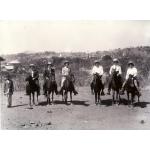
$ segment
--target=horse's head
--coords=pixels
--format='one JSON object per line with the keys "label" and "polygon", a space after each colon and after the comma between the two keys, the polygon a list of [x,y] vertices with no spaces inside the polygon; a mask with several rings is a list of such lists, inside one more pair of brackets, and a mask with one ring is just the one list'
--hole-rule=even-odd
{"label": "horse's head", "polygon": [[119,71],[117,71],[114,69],[112,69],[112,76],[115,77],[118,75]]}
{"label": "horse's head", "polygon": [[134,87],[134,76],[133,75],[129,75],[129,77],[127,81],[127,86],[132,87]]}

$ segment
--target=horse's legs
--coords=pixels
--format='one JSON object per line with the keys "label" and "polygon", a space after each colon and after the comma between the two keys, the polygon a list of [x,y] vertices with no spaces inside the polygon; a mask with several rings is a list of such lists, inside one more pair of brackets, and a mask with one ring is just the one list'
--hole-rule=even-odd
{"label": "horse's legs", "polygon": [[131,106],[133,106],[134,98],[135,96],[132,92],[131,97]]}
{"label": "horse's legs", "polygon": [[52,102],[53,104],[54,95],[54,91],[52,91]]}
{"label": "horse's legs", "polygon": [[128,102],[128,107],[130,104],[129,93],[130,92],[127,92],[127,96]]}
{"label": "horse's legs", "polygon": [[72,91],[70,91],[70,101],[72,104]]}
{"label": "horse's legs", "polygon": [[100,94],[101,96],[101,91],[99,91],[98,94],[98,102],[101,106],[101,99]]}
{"label": "horse's legs", "polygon": [[95,95],[95,103],[97,106],[97,92],[94,91]]}
{"label": "horse's legs", "polygon": [[115,91],[113,89],[112,94],[113,92],[112,99],[112,106],[114,104],[115,98]]}
{"label": "horse's legs", "polygon": [[38,97],[38,91],[37,94],[37,106],[39,104]]}
{"label": "horse's legs", "polygon": [[30,92],[29,99],[29,106],[31,107],[32,106],[31,103],[31,94]]}

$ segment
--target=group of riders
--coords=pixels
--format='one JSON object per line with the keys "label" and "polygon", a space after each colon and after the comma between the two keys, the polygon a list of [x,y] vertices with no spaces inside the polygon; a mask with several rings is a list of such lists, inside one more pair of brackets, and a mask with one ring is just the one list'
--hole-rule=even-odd
{"label": "group of riders", "polygon": [[[46,84],[49,79],[53,82],[55,94],[58,95],[58,94],[62,94],[63,90],[64,83],[67,78],[70,77],[71,77],[71,81],[70,79],[71,84],[71,88],[74,94],[75,95],[79,94],[78,93],[75,88],[74,85],[74,77],[71,71],[71,68],[69,66],[70,62],[66,60],[64,63],[64,65],[62,69],[62,70],[61,87],[59,91],[58,92],[57,85],[55,78],[55,68],[53,64],[51,63],[53,62],[48,62],[45,67],[43,74],[43,81],[44,79],[43,88],[43,95],[47,96],[46,95],[47,91],[46,92],[47,88],[46,90]],[[40,96],[40,91],[39,78],[39,74],[37,70],[35,65],[34,64],[30,64],[30,67],[28,77],[32,78],[32,80],[34,80],[38,87],[38,93]],[[26,94],[29,95],[28,90],[28,83],[27,81],[26,88]]]}
{"label": "group of riders", "polygon": [[[111,88],[112,76],[113,71],[117,71],[117,75],[120,80],[121,81],[119,82],[123,82],[120,92],[123,96],[125,90],[126,84],[128,80],[130,75],[131,75],[134,81],[134,84],[136,88],[139,95],[141,95],[141,93],[139,83],[137,76],[137,69],[134,64],[133,61],[129,61],[128,64],[128,68],[126,74],[125,81],[122,80],[122,72],[121,67],[117,58],[113,59],[113,64],[110,68],[109,75],[109,79],[108,90],[107,94],[110,95]],[[67,78],[67,77],[72,76],[74,77],[71,70],[70,65],[70,63],[67,59],[64,63],[64,65],[62,68],[61,87],[59,91],[57,89],[57,84],[55,78],[55,69],[54,64],[51,63],[53,62],[48,62],[45,67],[45,69],[43,73],[44,84],[43,85],[43,94],[46,95],[46,84],[47,80],[51,79],[53,82],[56,95],[58,94],[62,94],[64,83]],[[99,60],[95,60],[94,63],[92,70],[91,74],[92,72],[91,88],[91,93],[94,94],[93,89],[94,74],[95,75],[102,77],[104,74],[103,66],[101,64]],[[40,95],[39,75],[39,74],[34,64],[30,64],[29,75],[35,82],[38,86],[39,87],[38,94]],[[73,91],[74,95],[78,94],[78,93],[75,88],[74,84],[74,80],[71,80],[71,84]],[[105,95],[104,90],[104,84],[101,85],[103,85],[101,95]],[[26,94],[28,95],[28,88],[26,88]],[[27,85],[26,87],[29,85],[27,83]]]}
{"label": "group of riders", "polygon": [[[64,82],[69,79],[71,84],[70,84],[72,91],[75,94],[73,95],[77,95],[78,93],[76,90],[74,85],[75,79],[70,67],[70,62],[66,60],[62,69],[61,87],[59,91],[57,89],[57,84],[55,78],[55,68],[52,62],[48,62],[45,67],[45,69],[43,73],[43,77],[44,81],[43,86],[43,93],[46,97],[47,91],[46,84],[48,80],[52,79],[51,80],[53,83],[54,90],[56,94],[63,94]],[[122,72],[120,64],[118,59],[114,58],[116,59],[113,59],[113,64],[110,68],[109,75],[109,81],[108,90],[107,94],[110,95],[110,92],[112,88],[113,71],[114,73],[114,70],[117,74],[118,79],[122,82],[120,90],[120,94],[122,94],[123,95],[126,88],[127,83],[129,78],[132,77],[134,85],[136,89],[138,96],[141,96],[141,92],[139,82],[137,76],[137,69],[132,61],[129,61],[128,64],[128,68],[126,74],[125,80],[123,83],[122,76]],[[26,94],[29,95],[30,95],[28,90],[29,84],[29,80],[36,84],[38,96],[39,95],[40,95],[39,73],[34,64],[30,64],[30,68],[28,73],[29,73],[27,78],[28,78],[26,86]],[[8,104],[7,107],[11,107],[13,91],[14,91],[14,87],[13,82],[11,79],[10,74],[6,75],[6,79],[4,85],[4,94],[7,95]],[[103,66],[101,65],[100,61],[96,60],[92,69],[92,74],[91,87],[91,91],[93,95],[94,93],[93,91],[94,87],[93,87],[95,75],[98,75],[100,78],[102,83],[102,77],[104,74]],[[104,84],[102,84],[102,89],[101,95],[105,95],[104,90]]]}

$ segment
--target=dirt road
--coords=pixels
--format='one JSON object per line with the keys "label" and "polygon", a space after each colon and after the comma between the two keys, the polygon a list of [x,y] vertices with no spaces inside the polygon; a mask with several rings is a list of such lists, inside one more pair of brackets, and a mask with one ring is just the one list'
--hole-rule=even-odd
{"label": "dirt road", "polygon": [[91,95],[89,87],[83,87],[78,89],[79,91],[79,95],[73,97],[74,101],[72,105],[65,105],[61,100],[61,96],[55,96],[55,104],[47,106],[45,102],[46,100],[43,95],[39,97],[40,106],[36,106],[32,109],[28,109],[28,96],[24,96],[24,92],[15,92],[13,96],[13,108],[6,108],[6,98],[2,94],[1,105],[1,129],[20,129],[24,130],[29,129],[48,129],[52,130],[59,129],[150,129],[150,89],[143,89],[143,94],[141,98],[141,104],[136,104],[134,108],[129,108],[126,104],[126,99],[125,101],[126,96],[122,96],[123,102],[118,106],[111,106],[111,96],[102,96],[102,105],[97,107],[94,103],[94,97],[95,96]]}

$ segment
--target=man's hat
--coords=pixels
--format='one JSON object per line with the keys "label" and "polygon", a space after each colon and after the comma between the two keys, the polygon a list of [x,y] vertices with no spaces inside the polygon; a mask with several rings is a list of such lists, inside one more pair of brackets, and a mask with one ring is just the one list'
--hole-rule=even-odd
{"label": "man's hat", "polygon": [[66,61],[65,59],[64,64],[68,63],[69,65],[69,61],[67,59]]}
{"label": "man's hat", "polygon": [[48,65],[52,65],[52,62],[49,61],[47,64]]}
{"label": "man's hat", "polygon": [[28,65],[31,67],[35,67],[35,65],[33,64]]}
{"label": "man's hat", "polygon": [[114,57],[113,62],[119,62],[119,61],[116,57],[115,59]]}
{"label": "man's hat", "polygon": [[129,66],[130,64],[134,65],[133,61],[129,61],[128,64]]}
{"label": "man's hat", "polygon": [[99,60],[95,60],[94,63],[94,64],[99,63],[101,62]]}

